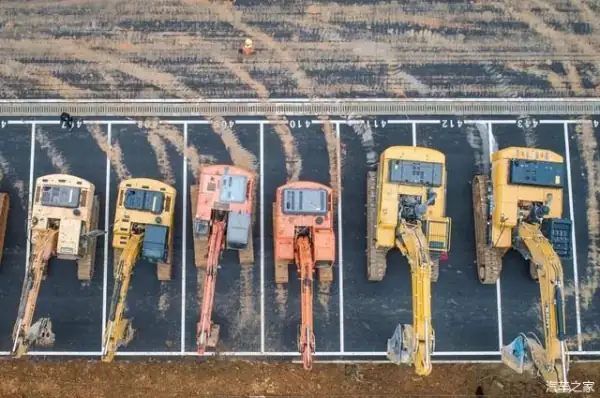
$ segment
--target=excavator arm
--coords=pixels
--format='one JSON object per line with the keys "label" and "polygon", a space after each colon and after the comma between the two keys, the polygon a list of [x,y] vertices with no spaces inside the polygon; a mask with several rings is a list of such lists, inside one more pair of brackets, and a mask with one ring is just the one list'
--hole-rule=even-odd
{"label": "excavator arm", "polygon": [[568,351],[566,345],[565,316],[563,274],[562,264],[550,241],[543,235],[539,224],[534,224],[523,222],[517,226],[517,233],[514,239],[515,248],[530,262],[531,276],[539,281],[540,289],[541,308],[545,341],[545,349],[534,334],[529,337],[523,334],[519,336],[510,344],[504,347],[502,351],[503,361],[512,368],[521,374],[524,369],[535,367],[545,380],[550,382],[566,382],[568,369]]}
{"label": "excavator arm", "polygon": [[214,346],[218,337],[218,327],[212,323],[211,319],[215,292],[219,258],[224,247],[225,229],[225,221],[214,221],[212,225],[208,246],[208,258],[206,264],[206,272],[204,284],[204,290],[201,309],[200,320],[197,326],[197,342],[198,352],[202,355],[205,351],[207,346]]}
{"label": "excavator arm", "polygon": [[298,348],[302,358],[304,370],[312,370],[312,357],[315,351],[315,339],[313,325],[313,277],[315,266],[312,247],[309,236],[297,236],[295,244],[295,260],[301,276],[301,324],[298,339]]}
{"label": "excavator arm", "polygon": [[32,322],[42,281],[45,275],[47,265],[49,260],[55,253],[58,236],[58,230],[50,229],[39,233],[36,240],[33,256],[33,261],[27,270],[23,285],[17,319],[13,331],[13,347],[11,352],[14,357],[19,358],[28,351],[30,345],[42,337],[46,336],[53,340],[53,335],[51,331],[51,324],[49,318],[42,318],[32,326]]}
{"label": "excavator arm", "polygon": [[142,248],[144,233],[139,233],[131,236],[124,248],[118,263],[116,276],[111,301],[111,305],[105,333],[103,337],[102,361],[109,362],[113,360],[116,350],[125,342],[131,338],[132,330],[128,320],[124,316],[127,295],[133,268]]}
{"label": "excavator arm", "polygon": [[391,339],[388,340],[388,358],[395,363],[414,364],[417,375],[428,376],[432,371],[431,354],[434,348],[435,337],[434,330],[431,324],[431,285],[432,263],[429,252],[427,240],[422,231],[421,223],[410,224],[401,219],[398,225],[396,235],[396,244],[401,252],[408,260],[411,271],[413,312],[413,325],[399,324]]}

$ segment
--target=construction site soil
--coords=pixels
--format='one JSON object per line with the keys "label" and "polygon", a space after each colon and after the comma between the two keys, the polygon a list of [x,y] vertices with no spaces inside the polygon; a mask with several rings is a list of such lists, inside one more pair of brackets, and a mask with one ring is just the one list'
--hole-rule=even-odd
{"label": "construction site soil", "polygon": [[[340,365],[316,364],[312,372],[305,372],[300,365],[285,363],[265,363],[217,360],[208,362],[116,362],[108,365],[96,362],[80,361],[59,362],[53,361],[0,362],[0,397],[38,398],[55,397],[130,397],[255,397],[354,397],[358,398],[381,397],[424,397],[475,396],[479,386],[485,397],[530,397],[557,396],[546,392],[546,386],[532,382],[531,378],[517,375],[500,365],[438,364],[431,375],[425,378],[417,377],[411,369],[397,367],[393,365]],[[573,364],[570,374],[571,380],[581,382],[597,379],[600,372],[600,364]],[[582,393],[582,386],[570,395],[583,398],[597,396],[598,392]]]}

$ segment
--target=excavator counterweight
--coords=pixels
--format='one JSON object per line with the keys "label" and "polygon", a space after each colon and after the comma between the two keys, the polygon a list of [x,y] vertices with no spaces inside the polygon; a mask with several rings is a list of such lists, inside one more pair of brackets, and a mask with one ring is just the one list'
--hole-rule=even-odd
{"label": "excavator counterweight", "polygon": [[20,357],[25,354],[31,345],[52,345],[55,337],[51,330],[52,323],[49,318],[42,318],[32,324],[41,285],[46,276],[48,264],[52,257],[65,260],[75,260],[77,264],[77,275],[79,280],[88,281],[92,279],[95,263],[96,239],[105,232],[97,230],[99,210],[99,203],[94,184],[81,178],[64,174],[53,174],[36,178],[35,188],[31,212],[30,231],[31,254],[23,283],[18,313],[13,332],[13,347],[11,352],[14,357]]}
{"label": "excavator counterweight", "polygon": [[417,374],[423,376],[431,374],[431,355],[435,347],[435,334],[431,322],[431,282],[437,281],[439,273],[439,262],[447,257],[450,247],[451,219],[445,216],[446,204],[446,172],[445,155],[436,150],[419,147],[394,146],[386,149],[380,156],[378,170],[367,172],[367,275],[369,281],[382,281],[387,268],[386,253],[396,246],[407,259],[411,270],[413,313],[413,324],[398,324],[387,345],[387,356],[393,363],[413,365]]}
{"label": "excavator counterweight", "polygon": [[539,284],[545,345],[533,332],[527,335],[522,333],[501,350],[503,362],[517,372],[536,371],[547,382],[567,382],[568,366],[568,350],[566,346],[564,280],[561,260],[571,259],[572,237],[571,220],[562,218],[563,200],[563,185],[566,178],[563,157],[548,150],[514,147],[509,147],[494,153],[491,157],[491,175],[477,175],[473,181],[473,203],[475,223],[475,237],[477,248],[477,275],[482,284],[494,284],[498,281],[502,267],[502,258],[509,249],[517,250],[529,264],[530,277]]}
{"label": "excavator counterweight", "polygon": [[294,263],[300,277],[301,291],[301,322],[298,333],[298,349],[302,357],[304,370],[312,370],[312,357],[315,351],[315,339],[313,323],[313,286],[314,272],[318,269],[319,283],[324,284],[331,284],[333,280],[333,266],[335,259],[335,236],[333,228],[333,201],[331,188],[315,182],[297,181],[278,187],[276,194],[276,201],[273,205],[275,268],[275,282],[279,284],[287,283],[289,278],[289,264]]}
{"label": "excavator counterweight", "polygon": [[103,338],[102,361],[111,362],[118,348],[129,343],[133,337],[133,328],[130,321],[125,318],[126,299],[131,278],[136,261],[140,258],[157,265],[157,280],[166,281],[171,279],[173,251],[173,236],[176,190],[172,187],[159,181],[145,178],[132,178],[121,182],[119,186],[113,229],[113,268],[114,282],[109,314]]}
{"label": "excavator counterweight", "polygon": [[242,267],[252,266],[254,262],[253,239],[252,229],[255,215],[254,208],[255,178],[253,173],[238,167],[226,165],[212,165],[201,168],[197,184],[190,190],[193,220],[194,255],[196,267],[199,268],[199,277],[203,272],[202,285],[198,287],[203,291],[199,322],[197,326],[197,353],[204,354],[207,348],[216,348],[220,330],[219,325],[211,322],[219,263],[223,250],[227,249],[239,251],[239,261]]}

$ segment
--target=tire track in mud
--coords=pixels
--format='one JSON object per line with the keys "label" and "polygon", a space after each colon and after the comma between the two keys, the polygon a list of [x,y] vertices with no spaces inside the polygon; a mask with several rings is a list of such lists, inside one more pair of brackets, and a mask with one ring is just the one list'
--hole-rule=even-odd
{"label": "tire track in mud", "polygon": [[184,138],[180,131],[172,126],[162,124],[160,127],[154,129],[154,132],[164,140],[170,143],[176,150],[180,154],[186,157],[188,167],[194,177],[195,181],[198,180],[200,168],[208,164],[212,164],[216,162],[215,156],[209,155],[201,155],[194,146],[190,145],[186,148],[184,148]]}
{"label": "tire track in mud", "polygon": [[36,140],[39,144],[41,149],[43,149],[49,158],[54,168],[61,174],[70,174],[70,166],[66,160],[63,155],[54,145],[46,133],[41,127],[37,127],[35,137]]}
{"label": "tire track in mud", "polygon": [[98,125],[95,124],[91,125],[85,125],[91,135],[96,142],[98,146],[106,155],[108,157],[117,177],[118,182],[128,179],[132,177],[124,162],[124,157],[123,152],[119,144],[119,140],[115,138],[112,138],[110,148],[108,144],[108,137],[103,133],[102,128]]}
{"label": "tire track in mud", "polygon": [[2,179],[6,179],[9,183],[15,190],[19,198],[20,205],[25,214],[27,213],[28,207],[28,199],[25,187],[25,182],[17,177],[17,174],[3,154],[0,151],[0,170]]}
{"label": "tire track in mud", "polygon": [[165,143],[160,135],[157,134],[154,128],[149,128],[146,133],[147,139],[152,148],[155,155],[155,159],[157,163],[162,177],[164,182],[169,185],[174,186],[175,184],[175,179]]}

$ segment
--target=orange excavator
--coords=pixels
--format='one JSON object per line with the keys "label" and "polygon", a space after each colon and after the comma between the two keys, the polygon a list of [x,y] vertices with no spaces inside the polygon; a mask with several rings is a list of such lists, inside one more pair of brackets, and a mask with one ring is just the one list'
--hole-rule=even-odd
{"label": "orange excavator", "polygon": [[289,264],[294,263],[300,276],[301,290],[301,309],[302,315],[298,335],[298,349],[301,354],[304,369],[312,370],[312,360],[315,350],[315,340],[313,324],[313,273],[318,269],[320,283],[331,283],[333,279],[333,264],[335,260],[335,237],[333,227],[333,210],[332,189],[319,183],[303,181],[297,181],[278,187],[276,194],[276,201],[273,205],[275,257],[275,282],[279,284],[287,283],[289,278]]}
{"label": "orange excavator", "polygon": [[197,349],[199,354],[205,353],[207,347],[215,348],[218,342],[219,326],[213,323],[211,319],[214,301],[217,273],[222,252],[226,249],[239,250],[241,266],[248,266],[254,263],[252,227],[254,220],[254,189],[255,178],[252,172],[237,167],[226,165],[212,165],[201,168],[197,185],[191,188],[191,204],[194,216],[193,221],[194,254],[196,267],[204,270],[203,295],[200,314],[200,320],[197,325]]}

